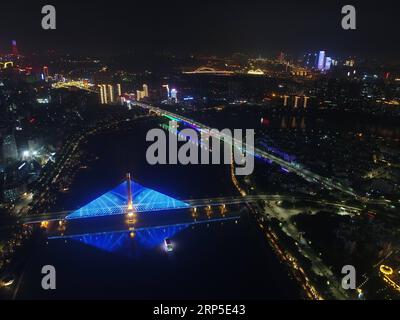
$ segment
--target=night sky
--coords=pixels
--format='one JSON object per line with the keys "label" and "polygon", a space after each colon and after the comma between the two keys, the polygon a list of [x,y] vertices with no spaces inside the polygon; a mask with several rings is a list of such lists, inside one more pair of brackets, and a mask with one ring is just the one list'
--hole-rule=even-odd
{"label": "night sky", "polygon": [[[20,51],[28,53],[32,51],[52,49],[63,52],[88,53],[109,53],[130,50],[169,51],[175,53],[205,53],[226,54],[237,52],[266,55],[282,51],[299,53],[321,49],[325,49],[334,54],[351,54],[389,58],[399,58],[400,48],[399,34],[400,24],[398,20],[400,5],[398,0],[362,1],[299,0],[255,1],[220,0],[184,1],[111,0],[59,1],[13,0],[1,4],[0,15],[0,53],[9,51],[10,41],[16,38]],[[341,29],[341,7],[346,4],[353,4],[357,10],[357,31],[345,31]],[[53,4],[57,10],[57,30],[46,31],[41,29],[41,7],[46,4]]]}

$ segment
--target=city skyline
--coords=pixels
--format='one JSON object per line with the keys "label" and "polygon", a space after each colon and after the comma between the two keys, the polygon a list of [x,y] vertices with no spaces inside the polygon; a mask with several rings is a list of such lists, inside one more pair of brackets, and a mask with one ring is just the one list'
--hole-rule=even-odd
{"label": "city skyline", "polygon": [[281,51],[293,52],[295,54],[323,48],[332,52],[398,60],[395,52],[399,51],[399,42],[395,41],[397,33],[395,16],[398,4],[387,1],[380,2],[379,6],[371,1],[354,2],[357,14],[357,30],[342,30],[341,25],[341,9],[345,2],[337,1],[332,2],[311,1],[300,3],[295,1],[273,2],[269,1],[265,2],[254,1],[246,4],[221,2],[216,4],[210,2],[194,3],[187,5],[181,1],[159,3],[156,7],[139,1],[125,3],[100,1],[90,1],[73,6],[57,1],[53,3],[57,11],[57,30],[41,30],[41,4],[37,3],[24,4],[24,10],[20,10],[21,5],[17,2],[6,2],[1,9],[3,14],[0,24],[0,52],[7,52],[10,41],[15,39],[22,45],[21,50],[30,53],[40,50],[55,50],[64,53],[73,53],[88,54],[94,49],[101,54],[106,54],[130,51],[147,52],[158,52],[223,54],[238,52],[256,55],[274,55]]}

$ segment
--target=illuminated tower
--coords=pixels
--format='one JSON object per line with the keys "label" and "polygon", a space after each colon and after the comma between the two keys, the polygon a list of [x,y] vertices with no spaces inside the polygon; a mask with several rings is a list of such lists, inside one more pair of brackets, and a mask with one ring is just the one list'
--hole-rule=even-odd
{"label": "illuminated tower", "polygon": [[98,86],[100,89],[99,95],[100,97],[101,104],[104,104],[105,102],[104,97],[104,93],[102,85],[98,85]]}
{"label": "illuminated tower", "polygon": [[113,87],[112,85],[108,85],[109,92],[110,102],[112,103],[114,102]]}
{"label": "illuminated tower", "polygon": [[298,100],[301,98],[299,96],[295,96],[294,107],[295,108],[299,107],[298,106]]}
{"label": "illuminated tower", "polygon": [[329,70],[330,70],[332,63],[332,59],[330,57],[326,57],[326,59],[324,69],[328,71]]}
{"label": "illuminated tower", "polygon": [[117,84],[117,90],[118,96],[121,96],[122,95],[121,86],[120,84]]}
{"label": "illuminated tower", "polygon": [[304,100],[303,107],[306,108],[307,108],[307,105],[309,97],[305,96],[304,95]]}
{"label": "illuminated tower", "polygon": [[171,99],[176,103],[178,102],[177,95],[177,90],[175,89],[171,89]]}
{"label": "illuminated tower", "polygon": [[318,57],[318,64],[317,66],[318,70],[323,70],[325,66],[325,51],[320,51]]}
{"label": "illuminated tower", "polygon": [[18,55],[18,50],[16,40],[12,40],[12,54],[14,55]]}
{"label": "illuminated tower", "polygon": [[149,95],[148,86],[145,84],[143,84],[143,96],[145,97],[149,97]]}
{"label": "illuminated tower", "polygon": [[136,100],[139,101],[141,100],[143,95],[143,91],[137,90],[136,95]]}
{"label": "illuminated tower", "polygon": [[127,207],[126,212],[129,218],[133,218],[136,217],[136,211],[134,206],[133,205],[133,200],[132,193],[131,182],[130,173],[127,173],[126,177],[127,183]]}
{"label": "illuminated tower", "polygon": [[103,89],[104,103],[106,104],[108,103],[107,92],[107,85],[104,84],[102,85]]}
{"label": "illuminated tower", "polygon": [[282,96],[284,97],[284,102],[283,106],[285,106],[286,108],[289,96],[287,95]]}
{"label": "illuminated tower", "polygon": [[43,73],[45,77],[45,79],[47,79],[49,75],[48,68],[49,67],[45,66],[43,68]]}

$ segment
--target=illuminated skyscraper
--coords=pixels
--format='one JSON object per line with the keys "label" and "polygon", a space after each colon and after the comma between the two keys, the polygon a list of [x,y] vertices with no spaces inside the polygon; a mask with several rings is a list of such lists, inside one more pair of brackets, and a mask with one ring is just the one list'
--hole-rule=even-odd
{"label": "illuminated skyscraper", "polygon": [[294,108],[297,108],[298,106],[298,102],[300,98],[299,96],[295,96],[294,104]]}
{"label": "illuminated skyscraper", "polygon": [[348,59],[350,60],[346,60],[344,65],[347,66],[353,67],[355,64],[355,63],[354,59]]}
{"label": "illuminated skyscraper", "polygon": [[99,93],[100,99],[101,104],[104,104],[105,103],[104,94],[103,88],[102,85],[98,85],[99,89],[100,89]]}
{"label": "illuminated skyscraper", "polygon": [[112,85],[108,85],[109,93],[109,98],[111,103],[115,102],[114,101],[113,85],[112,87]]}
{"label": "illuminated skyscraper", "polygon": [[178,102],[177,95],[177,90],[175,89],[171,89],[171,100],[172,100],[176,103]]}
{"label": "illuminated skyscraper", "polygon": [[289,96],[287,95],[285,95],[283,96],[284,100],[283,106],[287,107],[285,106],[287,106]]}
{"label": "illuminated skyscraper", "polygon": [[330,70],[332,63],[332,59],[330,57],[326,57],[325,65],[324,69],[326,70]]}
{"label": "illuminated skyscraper", "polygon": [[136,100],[139,101],[143,98],[143,92],[144,91],[138,90],[136,92]]}
{"label": "illuminated skyscraper", "polygon": [[143,90],[137,90],[136,99],[138,101],[139,101],[146,97],[150,97],[149,96],[148,86],[145,84],[143,84]]}
{"label": "illuminated skyscraper", "polygon": [[143,84],[143,91],[144,97],[149,97],[149,95],[148,86],[145,84]]}
{"label": "illuminated skyscraper", "polygon": [[121,86],[120,84],[117,84],[117,92],[118,96],[121,96],[122,95]]}
{"label": "illuminated skyscraper", "polygon": [[104,84],[102,85],[103,89],[104,103],[107,104],[108,104],[107,91],[107,86],[108,85]]}
{"label": "illuminated skyscraper", "polygon": [[48,68],[49,67],[45,66],[43,68],[43,73],[45,77],[45,79],[47,79],[49,75]]}
{"label": "illuminated skyscraper", "polygon": [[304,95],[304,99],[303,106],[305,108],[307,108],[308,101],[309,97],[305,96]]}
{"label": "illuminated skyscraper", "polygon": [[320,51],[319,53],[318,60],[318,64],[317,66],[318,70],[323,70],[325,65],[325,51]]}
{"label": "illuminated skyscraper", "polygon": [[18,55],[18,50],[16,40],[12,40],[12,54],[14,55]]}

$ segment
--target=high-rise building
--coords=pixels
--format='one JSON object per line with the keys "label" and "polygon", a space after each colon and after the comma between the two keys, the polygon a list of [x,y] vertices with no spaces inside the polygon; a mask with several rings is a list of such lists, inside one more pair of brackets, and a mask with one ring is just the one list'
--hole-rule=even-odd
{"label": "high-rise building", "polygon": [[109,84],[108,86],[109,92],[109,98],[111,103],[115,102],[114,101],[114,97],[113,86]]}
{"label": "high-rise building", "polygon": [[111,84],[100,84],[98,85],[99,89],[99,96],[101,104],[116,103],[121,101],[122,92],[120,84],[113,85]]}
{"label": "high-rise building", "polygon": [[318,57],[318,62],[317,66],[318,70],[323,70],[325,66],[325,51],[320,51]]}
{"label": "high-rise building", "polygon": [[146,97],[150,97],[149,96],[148,86],[145,84],[143,84],[143,90],[137,90],[136,99],[138,101],[139,101]]}
{"label": "high-rise building", "polygon": [[298,106],[298,102],[300,98],[299,96],[295,96],[294,104],[294,108],[297,108]]}
{"label": "high-rise building", "polygon": [[104,104],[105,103],[104,94],[103,88],[102,85],[98,85],[99,89],[100,89],[99,94],[101,104]]}
{"label": "high-rise building", "polygon": [[169,99],[170,97],[170,93],[169,86],[167,83],[166,85],[162,85],[162,87],[166,89],[167,95],[167,97],[165,98]]}
{"label": "high-rise building", "polygon": [[149,97],[149,93],[147,84],[143,84],[143,89],[144,97]]}
{"label": "high-rise building", "polygon": [[18,55],[18,50],[16,40],[12,40],[12,45],[11,43],[12,47],[12,54],[14,55]]}
{"label": "high-rise building", "polygon": [[353,67],[355,64],[355,63],[354,59],[349,59],[345,61],[344,65],[347,66]]}
{"label": "high-rise building", "polygon": [[136,100],[139,101],[143,98],[143,91],[139,90],[137,90],[136,95]]}
{"label": "high-rise building", "polygon": [[284,99],[283,106],[287,107],[285,106],[287,106],[289,96],[288,95],[284,95],[283,97]]}
{"label": "high-rise building", "polygon": [[49,75],[48,68],[49,67],[45,66],[43,68],[43,73],[45,77],[45,79],[47,79]]}
{"label": "high-rise building", "polygon": [[108,85],[104,84],[102,85],[103,89],[104,103],[107,104],[108,104],[107,90],[107,86]]}
{"label": "high-rise building", "polygon": [[325,65],[324,70],[326,70],[326,71],[330,70],[332,64],[332,60],[331,57],[326,57]]}
{"label": "high-rise building", "polygon": [[308,96],[304,96],[303,107],[303,108],[307,108],[309,97]]}
{"label": "high-rise building", "polygon": [[14,160],[18,160],[18,152],[15,137],[13,133],[12,134],[6,135],[4,136],[2,145],[3,159],[5,160],[9,159]]}
{"label": "high-rise building", "polygon": [[177,91],[174,87],[172,90],[171,88],[171,100],[172,100],[176,103],[178,102],[177,95]]}

